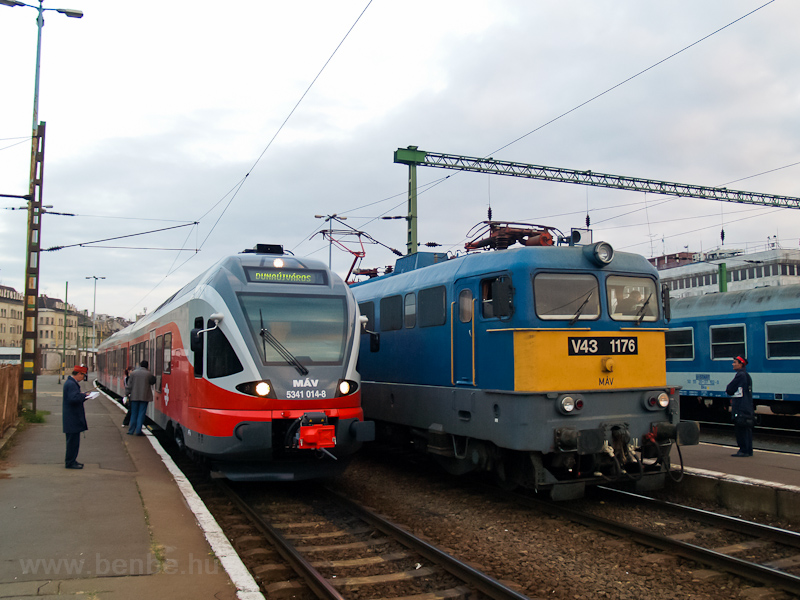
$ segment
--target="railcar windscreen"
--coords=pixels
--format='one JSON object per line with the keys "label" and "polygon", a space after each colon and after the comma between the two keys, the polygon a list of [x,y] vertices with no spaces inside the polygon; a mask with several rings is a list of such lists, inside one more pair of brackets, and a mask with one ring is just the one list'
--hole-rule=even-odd
{"label": "railcar windscreen", "polygon": [[620,321],[655,321],[658,317],[659,311],[660,297],[657,291],[655,281],[646,277],[618,276],[609,276],[606,281],[608,303],[612,319]]}
{"label": "railcar windscreen", "polygon": [[277,347],[267,341],[261,332],[264,328],[294,357],[303,365],[342,365],[347,339],[347,325],[346,302],[345,297],[253,294],[239,294],[239,299],[263,363],[267,365],[286,365],[286,360]]}
{"label": "railcar windscreen", "polygon": [[534,299],[537,316],[544,320],[594,320],[600,317],[600,310],[598,281],[594,276],[586,274],[552,273],[538,273],[534,279]]}

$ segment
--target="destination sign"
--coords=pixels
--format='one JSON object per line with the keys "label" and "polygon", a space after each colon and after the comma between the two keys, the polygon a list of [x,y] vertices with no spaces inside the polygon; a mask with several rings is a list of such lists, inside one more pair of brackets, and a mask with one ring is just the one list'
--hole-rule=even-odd
{"label": "destination sign", "polygon": [[327,285],[326,271],[302,269],[282,269],[272,268],[244,267],[248,282],[263,283],[294,284],[305,285]]}
{"label": "destination sign", "polygon": [[568,337],[568,355],[572,356],[577,355],[638,355],[637,337]]}

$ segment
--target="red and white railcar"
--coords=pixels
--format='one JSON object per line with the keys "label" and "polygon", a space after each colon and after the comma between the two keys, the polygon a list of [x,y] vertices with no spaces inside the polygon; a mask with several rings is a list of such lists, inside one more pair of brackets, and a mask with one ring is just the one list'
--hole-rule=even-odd
{"label": "red and white railcar", "polygon": [[154,424],[172,434],[180,446],[209,460],[212,468],[235,480],[294,480],[335,475],[345,467],[350,456],[374,436],[373,423],[364,421],[361,405],[360,379],[355,367],[359,348],[359,312],[350,290],[339,277],[321,263],[284,254],[282,247],[258,244],[255,249],[224,259],[165,301],[157,310],[107,339],[99,348],[99,384],[121,397],[124,393],[124,369],[147,359],[157,381],[147,415]]}

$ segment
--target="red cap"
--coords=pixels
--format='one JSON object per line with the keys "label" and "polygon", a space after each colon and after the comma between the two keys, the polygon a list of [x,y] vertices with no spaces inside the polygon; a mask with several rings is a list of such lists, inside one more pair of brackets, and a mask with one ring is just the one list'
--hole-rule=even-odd
{"label": "red cap", "polygon": [[88,368],[84,365],[77,365],[73,367],[73,371],[77,373],[83,373],[84,375],[88,374]]}
{"label": "red cap", "polygon": [[737,356],[733,359],[735,360],[746,366],[748,363],[748,361],[744,358],[741,356]]}

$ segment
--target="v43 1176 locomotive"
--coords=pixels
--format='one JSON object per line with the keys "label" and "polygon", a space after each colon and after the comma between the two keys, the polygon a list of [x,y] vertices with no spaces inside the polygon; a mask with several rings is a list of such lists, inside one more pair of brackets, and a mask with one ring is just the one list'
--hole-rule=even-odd
{"label": "v43 1176 locomotive", "polygon": [[430,454],[451,473],[492,472],[502,484],[546,491],[555,499],[580,498],[588,484],[625,484],[640,490],[660,488],[671,469],[670,452],[675,444],[698,444],[699,430],[696,423],[680,421],[676,390],[667,387],[665,368],[665,294],[659,287],[657,271],[641,255],[617,253],[605,242],[582,246],[553,246],[551,232],[490,221],[489,236],[471,247],[499,249],[451,258],[444,254],[418,253],[400,258],[391,273],[352,285],[362,315],[367,317],[359,359],[366,418],[377,421],[377,439],[403,442]]}
{"label": "v43 1176 locomotive", "polygon": [[171,433],[179,445],[210,462],[211,467],[233,480],[288,480],[330,476],[339,473],[363,443],[374,438],[374,423],[364,421],[361,400],[360,379],[356,369],[359,317],[352,293],[340,278],[321,263],[285,255],[281,246],[260,244],[254,250],[225,258],[165,301],[157,310],[109,338],[99,348],[99,384],[121,397],[124,393],[124,370],[147,359],[158,382],[147,415],[157,426]]}

